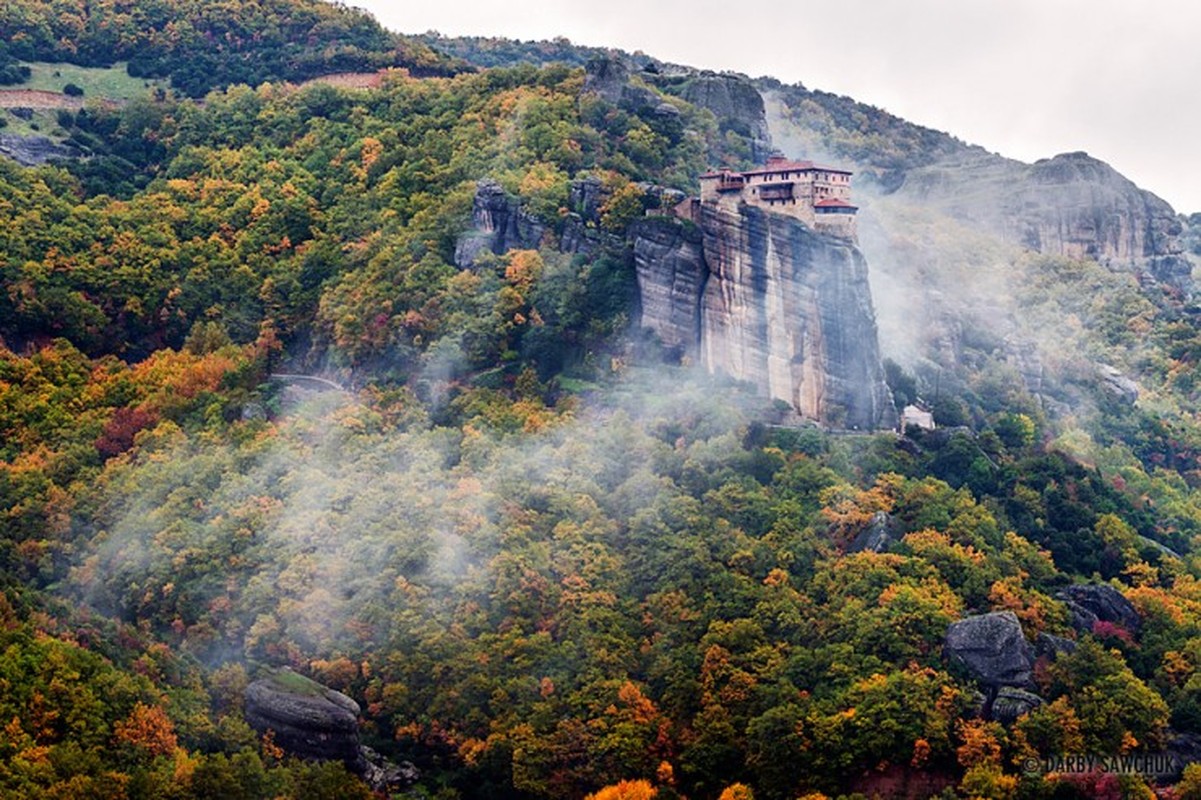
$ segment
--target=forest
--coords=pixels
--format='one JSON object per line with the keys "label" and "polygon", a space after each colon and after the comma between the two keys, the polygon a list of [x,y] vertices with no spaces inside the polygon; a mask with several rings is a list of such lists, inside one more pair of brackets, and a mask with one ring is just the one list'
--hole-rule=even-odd
{"label": "forest", "polygon": [[[264,671],[286,666],[358,701],[362,741],[420,776],[394,794],[414,798],[691,798],[695,800],[870,798],[902,784],[941,798],[1155,797],[1150,780],[1135,774],[1030,772],[1029,758],[1161,753],[1201,736],[1201,431],[1196,424],[1201,339],[1186,308],[1094,262],[1028,254],[1013,269],[1031,320],[1086,356],[1137,370],[1147,398],[1131,406],[1100,389],[1069,416],[1048,414],[984,330],[959,368],[937,374],[888,361],[889,386],[900,405],[930,397],[938,430],[854,435],[777,423],[781,410],[746,387],[682,364],[637,325],[633,266],[623,234],[654,203],[650,185],[695,192],[697,176],[715,165],[748,167],[749,143],[706,110],[647,87],[673,113],[623,107],[584,90],[585,70],[552,43],[534,65],[493,66],[533,47],[459,39],[453,48],[387,33],[362,12],[309,0],[205,3],[12,0],[0,10],[6,80],[31,61],[129,65],[130,74],[169,78],[171,87],[116,107],[91,104],[58,120],[92,157],[31,168],[0,159],[0,798],[368,798],[374,791],[341,763],[297,760],[246,723],[242,692]],[[981,713],[981,689],[942,649],[954,621],[991,611],[1012,611],[1029,641],[1061,636],[1072,649],[1038,656],[1031,679],[1042,703],[1003,723]],[[454,259],[480,179],[492,179],[547,231],[539,246],[486,255],[468,270]],[[824,131],[891,168],[945,141],[880,118],[872,136],[853,133],[848,109],[828,96]],[[1078,582],[1109,585],[1136,610],[1139,624],[1076,626],[1062,592]],[[603,247],[571,255],[557,245],[576,209],[572,187],[590,177],[606,197],[590,225]],[[390,68],[369,91],[300,82],[323,73]],[[272,377],[279,372],[330,375],[342,389],[306,392]],[[1201,766],[1188,766],[1159,797],[1201,798]],[[878,551],[857,544],[885,518],[891,543]]]}

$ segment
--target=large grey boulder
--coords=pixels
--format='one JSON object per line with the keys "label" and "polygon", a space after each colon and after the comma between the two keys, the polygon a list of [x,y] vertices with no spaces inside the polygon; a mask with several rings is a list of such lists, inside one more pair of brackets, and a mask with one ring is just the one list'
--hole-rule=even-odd
{"label": "large grey boulder", "polygon": [[260,733],[272,732],[276,744],[289,754],[317,760],[341,760],[357,773],[362,773],[365,766],[361,755],[358,731],[359,705],[350,698],[289,670],[282,670],[273,676],[255,681],[245,689],[245,717],[248,724]]}
{"label": "large grey boulder", "polygon": [[1082,632],[1091,632],[1098,621],[1108,622],[1117,625],[1132,633],[1137,633],[1141,626],[1141,619],[1132,604],[1118,590],[1107,584],[1082,584],[1070,586],[1058,593],[1057,597],[1066,604],[1072,615],[1072,625]]}
{"label": "large grey boulder", "polygon": [[969,617],[951,624],[948,628],[944,642],[944,654],[953,662],[965,667],[980,684],[992,688],[1004,686],[1024,687],[1030,685],[1033,662],[1032,650],[1025,638],[1019,621],[1011,610]]}

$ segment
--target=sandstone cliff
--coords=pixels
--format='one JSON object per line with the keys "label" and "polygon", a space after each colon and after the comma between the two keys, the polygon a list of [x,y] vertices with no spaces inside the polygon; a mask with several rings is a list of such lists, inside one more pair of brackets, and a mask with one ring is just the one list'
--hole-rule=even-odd
{"label": "sandstone cliff", "polygon": [[641,306],[641,325],[654,331],[666,348],[678,356],[695,360],[698,351],[700,328],[700,302],[709,274],[706,264],[701,233],[698,228],[672,219],[652,217],[634,224],[630,232]]}
{"label": "sandstone cliff", "polygon": [[696,358],[710,371],[752,383],[765,395],[788,402],[802,415],[837,428],[869,430],[895,426],[897,416],[883,374],[865,261],[858,249],[846,240],[821,235],[796,220],[747,207],[736,213],[703,206],[698,228],[686,222],[651,218],[632,227],[631,236],[642,307],[642,326],[655,331],[666,347]]}
{"label": "sandstone cliff", "polygon": [[804,416],[847,429],[874,429],[896,425],[896,412],[882,370],[866,262],[857,248],[844,240],[818,234],[796,220],[745,206],[738,215],[707,206],[701,210],[705,257],[710,273],[701,301],[700,360],[709,370],[752,382],[771,397],[788,401]]}

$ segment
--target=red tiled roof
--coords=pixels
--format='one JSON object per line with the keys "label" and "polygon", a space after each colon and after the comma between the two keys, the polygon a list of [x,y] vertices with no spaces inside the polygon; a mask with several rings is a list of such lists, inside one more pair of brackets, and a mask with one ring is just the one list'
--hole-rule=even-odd
{"label": "red tiled roof", "polygon": [[746,177],[757,175],[792,172],[820,171],[851,175],[852,171],[826,166],[818,165],[811,161],[790,161],[780,160],[771,162],[766,166],[743,172],[735,172],[728,170],[714,171],[702,174],[700,178],[714,178],[726,173]]}
{"label": "red tiled roof", "polygon": [[813,204],[815,208],[848,208],[857,209],[858,207],[839,198],[827,198]]}
{"label": "red tiled roof", "polygon": [[787,172],[799,172],[820,171],[831,172],[850,175],[854,173],[849,171],[815,164],[808,161],[790,162],[782,164],[759,168],[742,173],[746,176]]}

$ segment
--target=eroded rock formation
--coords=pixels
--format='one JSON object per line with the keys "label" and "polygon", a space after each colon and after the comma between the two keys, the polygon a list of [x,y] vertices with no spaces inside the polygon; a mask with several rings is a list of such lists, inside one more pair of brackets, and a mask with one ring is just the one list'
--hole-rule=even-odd
{"label": "eroded rock formation", "polygon": [[1012,610],[968,617],[949,625],[944,642],[944,652],[950,660],[963,666],[983,686],[995,689],[1003,686],[1024,687],[1030,684],[1034,660],[1032,649],[1026,640],[1020,623]]}
{"label": "eroded rock formation", "polygon": [[709,371],[752,383],[765,395],[788,402],[802,415],[836,428],[867,430],[895,427],[897,416],[883,373],[865,259],[850,241],[817,233],[797,220],[744,206],[737,214],[705,204],[699,210],[698,224],[663,217],[649,218],[632,226],[630,233],[638,280],[643,327],[653,330],[668,349],[699,360]]}
{"label": "eroded rock formation", "polygon": [[709,370],[753,383],[769,396],[788,401],[803,415],[839,428],[871,430],[896,425],[896,412],[883,375],[866,262],[858,249],[848,241],[819,234],[798,221],[748,206],[733,214],[705,204],[701,213],[705,258],[710,273],[701,301],[700,359]]}
{"label": "eroded rock formation", "polygon": [[344,694],[322,686],[286,669],[277,675],[252,682],[245,691],[245,714],[248,725],[261,733],[272,732],[276,743],[287,752],[305,758],[342,761],[360,773],[363,765],[359,747],[358,725],[359,705]]}
{"label": "eroded rock formation", "polygon": [[478,184],[473,204],[472,227],[459,238],[455,251],[455,264],[462,269],[470,268],[481,254],[488,252],[502,254],[511,249],[534,249],[541,242],[545,229],[541,222],[523,208],[516,198],[509,196],[499,184],[491,180],[480,180]]}
{"label": "eroded rock formation", "polygon": [[696,357],[699,344],[700,318],[700,301],[708,275],[700,229],[666,218],[649,218],[635,224],[630,231],[641,305],[642,326],[655,331],[664,345],[679,356]]}

